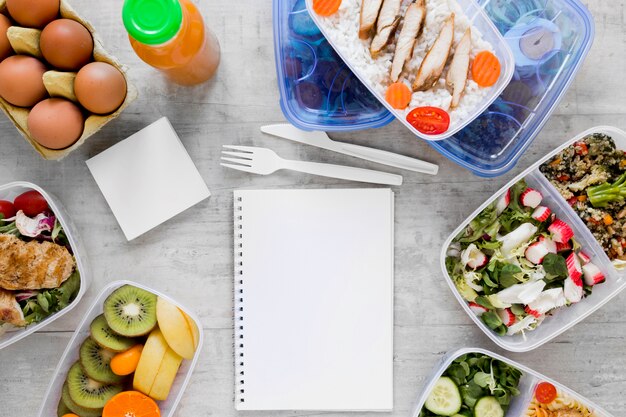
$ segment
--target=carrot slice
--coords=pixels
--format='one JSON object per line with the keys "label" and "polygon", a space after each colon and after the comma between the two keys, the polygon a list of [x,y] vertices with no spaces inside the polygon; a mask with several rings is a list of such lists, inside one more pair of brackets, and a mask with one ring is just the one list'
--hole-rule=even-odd
{"label": "carrot slice", "polygon": [[497,57],[492,53],[488,51],[481,51],[475,57],[472,64],[472,78],[480,87],[489,87],[495,84],[500,76],[501,66]]}
{"label": "carrot slice", "polygon": [[335,13],[339,8],[343,0],[313,0],[313,9],[315,13],[321,16],[329,16]]}
{"label": "carrot slice", "polygon": [[389,104],[395,109],[405,109],[409,104],[411,100],[412,92],[407,85],[401,82],[396,82],[389,86],[386,92],[386,99]]}

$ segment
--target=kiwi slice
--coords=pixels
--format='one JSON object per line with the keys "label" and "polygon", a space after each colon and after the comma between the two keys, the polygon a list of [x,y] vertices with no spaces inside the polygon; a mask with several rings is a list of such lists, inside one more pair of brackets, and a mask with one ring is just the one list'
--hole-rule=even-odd
{"label": "kiwi slice", "polygon": [[[109,399],[123,390],[122,384],[104,384],[90,378],[86,375],[77,361],[70,369],[67,376],[67,381],[69,396],[72,401],[78,406],[90,409],[98,409],[103,408]],[[66,403],[71,410],[73,405]],[[81,412],[77,414],[82,416]]]}
{"label": "kiwi slice", "polygon": [[110,368],[110,361],[116,353],[100,346],[91,338],[87,338],[80,347],[79,358],[79,362],[87,376],[99,382],[111,384],[121,383],[125,376],[116,375]]}
{"label": "kiwi slice", "polygon": [[72,413],[72,412],[65,404],[62,399],[59,402],[57,409],[57,417],[63,417],[64,415]]}
{"label": "kiwi slice", "polygon": [[90,326],[90,331],[92,339],[101,346],[115,352],[122,352],[127,350],[137,343],[134,339],[118,335],[109,327],[103,314],[101,314],[93,320]]}
{"label": "kiwi slice", "polygon": [[104,302],[104,315],[109,326],[114,332],[120,335],[130,337],[142,336],[150,332],[155,326],[157,321],[156,314],[156,309],[157,297],[155,294],[131,285],[124,285],[110,294]]}
{"label": "kiwi slice", "polygon": [[[76,404],[71,398],[69,392],[68,384],[66,381],[63,386],[61,400],[57,411],[60,417],[68,413],[74,413],[82,417],[100,417],[102,413],[102,408],[97,409],[93,409],[82,407]],[[63,408],[64,407],[69,410],[64,413],[60,413]]]}

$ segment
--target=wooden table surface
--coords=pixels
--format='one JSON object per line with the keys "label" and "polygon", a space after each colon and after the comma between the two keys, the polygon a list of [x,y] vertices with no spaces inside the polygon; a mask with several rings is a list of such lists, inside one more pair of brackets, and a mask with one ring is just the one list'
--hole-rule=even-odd
{"label": "wooden table surface", "polygon": [[[122,1],[71,0],[72,5],[98,29],[107,49],[131,67],[130,77],[140,91],[139,99],[118,118],[62,162],[46,162],[21,138],[6,117],[0,117],[0,182],[19,180],[33,181],[56,195],[68,209],[84,241],[92,269],[91,285],[80,306],[48,327],[0,352],[0,416],[34,416],[58,361],[80,318],[101,288],[113,280],[130,279],[152,286],[192,308],[201,318],[206,340],[199,363],[176,416],[235,416],[233,395],[232,322],[232,190],[241,187],[277,187],[290,188],[353,187],[352,183],[285,172],[263,177],[220,168],[218,161],[222,144],[251,144],[271,147],[284,156],[380,169],[374,164],[260,135],[259,126],[283,121],[276,84],[272,31],[271,0],[243,1],[212,0],[196,1],[222,44],[222,63],[216,79],[192,90],[169,84],[132,54],[120,18]],[[624,2],[587,1],[596,23],[595,43],[585,63],[560,105],[514,170],[499,178],[488,180],[476,177],[445,159],[396,121],[382,129],[330,135],[334,138],[398,152],[440,163],[440,174],[434,177],[404,171],[404,185],[396,188],[396,271],[394,377],[394,416],[408,416],[429,372],[444,352],[468,345],[494,350],[554,378],[601,405],[617,416],[626,414],[626,294],[619,295],[605,307],[547,345],[527,354],[510,354],[497,348],[462,311],[443,279],[439,265],[439,248],[449,233],[479,205],[513,176],[570,137],[597,124],[626,128],[626,77],[622,74],[626,65],[626,14]],[[85,161],[162,116],[168,116],[212,192],[212,197],[132,242],[126,241],[86,166]],[[247,413],[251,416],[275,416],[308,415],[347,416],[356,414],[301,412]]]}

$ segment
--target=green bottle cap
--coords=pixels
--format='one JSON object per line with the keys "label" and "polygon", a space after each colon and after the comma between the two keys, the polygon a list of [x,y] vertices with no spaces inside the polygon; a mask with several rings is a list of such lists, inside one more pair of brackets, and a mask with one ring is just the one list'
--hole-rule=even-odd
{"label": "green bottle cap", "polygon": [[143,44],[154,45],[162,44],[172,39],[178,32],[181,26],[183,17],[182,7],[178,0],[125,0],[123,7],[122,15],[125,28],[131,37]]}

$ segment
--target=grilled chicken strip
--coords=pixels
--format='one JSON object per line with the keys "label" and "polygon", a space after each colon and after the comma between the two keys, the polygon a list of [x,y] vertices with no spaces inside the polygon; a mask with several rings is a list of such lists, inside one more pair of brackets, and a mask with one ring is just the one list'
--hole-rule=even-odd
{"label": "grilled chicken strip", "polygon": [[471,40],[471,30],[468,28],[459,42],[456,47],[455,52],[448,70],[446,81],[447,85],[452,89],[452,97],[451,106],[452,108],[457,107],[465,88],[468,76],[470,62]]}
{"label": "grilled chicken strip", "polygon": [[426,11],[424,0],[417,0],[409,5],[405,13],[403,25],[398,38],[394,56],[391,69],[391,78],[392,82],[397,82],[406,62],[411,58],[416,40],[425,19]]}
{"label": "grilled chicken strip", "polygon": [[370,46],[371,55],[375,57],[388,43],[400,20],[400,12],[402,0],[384,0],[378,18],[376,28],[376,34]]}
{"label": "grilled chicken strip", "polygon": [[362,0],[361,6],[360,17],[359,37],[364,40],[369,38],[372,31],[376,23],[378,16],[383,0]]}
{"label": "grilled chicken strip", "polygon": [[439,79],[442,73],[448,58],[454,37],[454,14],[452,14],[444,23],[437,38],[423,60],[418,71],[416,78],[412,86],[414,91],[424,91],[430,89]]}
{"label": "grilled chicken strip", "polygon": [[13,293],[2,289],[0,289],[0,323],[9,323],[15,326],[21,327],[26,325],[24,318],[22,310],[17,302]]}
{"label": "grilled chicken strip", "polygon": [[15,236],[7,234],[0,234],[0,288],[7,290],[29,290],[57,288],[72,274],[75,264],[74,258],[65,247],[48,241],[41,242],[35,241],[25,242]]}

